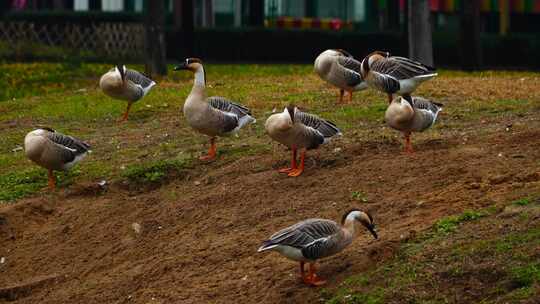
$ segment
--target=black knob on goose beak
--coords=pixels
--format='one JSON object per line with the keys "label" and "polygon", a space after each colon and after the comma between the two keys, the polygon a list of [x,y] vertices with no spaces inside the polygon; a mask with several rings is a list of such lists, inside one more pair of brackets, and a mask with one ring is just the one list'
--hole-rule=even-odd
{"label": "black knob on goose beak", "polygon": [[181,64],[180,64],[176,66],[175,66],[173,70],[175,71],[184,70],[188,69],[188,67],[185,62]]}
{"label": "black knob on goose beak", "polygon": [[367,227],[367,228],[376,240],[377,238],[378,240],[378,237],[375,226],[374,225],[370,225],[368,226]]}

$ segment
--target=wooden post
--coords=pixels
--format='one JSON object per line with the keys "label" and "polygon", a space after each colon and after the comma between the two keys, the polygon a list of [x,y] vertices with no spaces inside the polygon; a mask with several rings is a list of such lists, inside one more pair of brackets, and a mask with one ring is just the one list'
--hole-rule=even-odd
{"label": "wooden post", "polygon": [[408,20],[409,24],[408,28],[409,38],[409,57],[414,60],[416,60],[428,65],[434,65],[433,55],[432,34],[431,30],[430,13],[429,3],[428,0],[410,0],[409,5]]}
{"label": "wooden post", "polygon": [[164,31],[165,17],[165,12],[164,1],[149,1],[145,17],[145,72],[149,77],[153,77],[155,75],[159,75],[163,76],[167,74],[165,35]]}
{"label": "wooden post", "polygon": [[500,19],[499,17],[500,25],[500,34],[504,36],[507,35],[509,27],[510,22],[509,7],[509,0],[499,0],[499,5],[500,15],[499,13]]}
{"label": "wooden post", "polygon": [[461,65],[464,70],[473,70],[480,69],[482,65],[482,53],[480,35],[480,0],[469,0],[467,1],[462,1],[462,7],[460,24],[460,28],[461,36],[460,34]]}

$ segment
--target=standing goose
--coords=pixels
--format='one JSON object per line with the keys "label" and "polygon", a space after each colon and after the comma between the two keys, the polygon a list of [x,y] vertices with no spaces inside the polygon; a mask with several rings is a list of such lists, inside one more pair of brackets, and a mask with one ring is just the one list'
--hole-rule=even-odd
{"label": "standing goose", "polygon": [[26,136],[24,142],[26,156],[31,160],[40,166],[48,169],[48,185],[51,190],[55,189],[56,180],[53,174],[53,170],[57,170],[67,171],[86,156],[90,151],[90,146],[86,143],[73,137],[61,134],[50,128],[42,128],[29,132]]}
{"label": "standing goose", "polygon": [[[374,238],[378,238],[372,216],[368,213],[353,208],[344,214],[341,221],[341,225],[335,222],[330,220],[314,218],[305,220],[277,232],[271,236],[268,240],[264,241],[258,252],[270,250],[276,251],[290,259],[300,262],[300,269],[302,280],[307,284],[318,286],[326,283],[315,274],[315,266],[316,260],[339,253],[352,243],[358,232],[355,225],[358,222],[370,231]],[[310,264],[308,276],[305,275],[304,266],[307,261]]]}
{"label": "standing goose", "polygon": [[332,49],[322,52],[316,59],[314,65],[314,69],[319,76],[324,80],[340,89],[340,93],[338,101],[340,104],[343,100],[344,91],[348,92],[348,101],[352,102],[352,95],[353,91],[358,91],[366,89],[367,85],[364,81],[360,73],[361,63],[353,58],[353,56],[344,50],[338,49]]}
{"label": "standing goose", "polygon": [[416,89],[419,84],[436,76],[435,68],[423,64],[404,57],[392,56],[387,52],[375,51],[364,58],[361,64],[361,73],[368,85],[380,91],[388,94],[388,102],[391,103],[393,98],[392,94],[409,95]]}
{"label": "standing goose", "polygon": [[202,160],[211,160],[215,159],[217,152],[215,140],[217,136],[226,136],[237,133],[244,125],[256,121],[251,115],[250,110],[246,107],[228,100],[222,97],[213,97],[207,98],[205,90],[206,82],[206,74],[201,60],[196,58],[188,58],[182,64],[175,67],[174,70],[188,70],[194,73],[195,79],[192,89],[183,106],[183,112],[190,126],[197,131],[203,134],[210,136],[210,141],[211,145],[207,155],[199,158]]}
{"label": "standing goose", "polygon": [[[301,175],[304,169],[305,154],[307,149],[314,149],[321,145],[327,143],[332,137],[342,134],[335,124],[310,114],[302,112],[297,108],[293,106],[287,106],[283,112],[274,114],[269,117],[265,124],[265,128],[270,137],[274,140],[292,149],[292,154],[291,167],[278,170],[281,173],[288,173],[288,176],[297,176]],[[299,168],[297,165],[296,158],[298,149],[303,149],[301,155]]]}
{"label": "standing goose", "polygon": [[121,119],[122,122],[128,119],[130,109],[133,103],[141,99],[148,94],[148,93],[156,83],[144,75],[134,70],[126,69],[125,65],[118,65],[102,76],[99,83],[100,87],[104,93],[113,98],[128,101],[128,104],[126,110]]}
{"label": "standing goose", "polygon": [[431,127],[435,122],[439,113],[442,109],[442,104],[432,102],[421,97],[411,97],[410,95],[395,98],[385,112],[385,120],[390,127],[403,132],[406,141],[405,146],[405,151],[409,153],[413,152],[412,146],[410,140],[411,132],[421,132]]}

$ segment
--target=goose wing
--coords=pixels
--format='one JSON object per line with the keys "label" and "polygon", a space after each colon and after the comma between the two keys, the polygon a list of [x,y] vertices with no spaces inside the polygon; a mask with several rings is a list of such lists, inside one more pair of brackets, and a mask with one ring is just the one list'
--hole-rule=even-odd
{"label": "goose wing", "polygon": [[209,104],[214,108],[222,111],[231,113],[235,114],[239,117],[242,117],[246,115],[251,115],[251,113],[250,109],[244,106],[226,99],[226,98],[216,96],[208,98],[208,100]]}
{"label": "goose wing", "polygon": [[340,231],[340,226],[333,221],[322,219],[308,219],[279,231],[272,235],[268,240],[264,242],[260,250],[261,251],[269,247],[276,245],[284,245],[302,249],[315,243],[323,241],[336,234]]}
{"label": "goose wing", "polygon": [[245,125],[250,122],[255,122],[255,119],[251,115],[250,110],[246,107],[228,100],[222,97],[211,97],[207,99],[210,107],[214,109],[216,113],[217,118],[219,122],[219,127],[223,133],[236,132]]}
{"label": "goose wing", "polygon": [[90,149],[90,145],[82,141],[71,136],[66,135],[56,132],[47,132],[46,137],[60,148],[59,151],[61,159],[64,163],[68,163],[72,162],[79,156],[87,153]]}
{"label": "goose wing", "polygon": [[138,88],[139,90],[137,95],[138,99],[139,99],[145,96],[155,84],[157,83],[152,80],[143,74],[137,71],[129,69],[126,69],[125,78],[126,80],[130,81],[135,84]]}
{"label": "goose wing", "polygon": [[314,130],[318,133],[325,138],[329,138],[337,135],[341,135],[341,132],[335,124],[331,122],[318,117],[318,116],[306,113],[296,109],[294,114],[294,118],[295,122],[299,122],[308,127]]}
{"label": "goose wing", "polygon": [[371,64],[370,69],[375,72],[382,74],[397,80],[401,80],[413,78],[419,76],[430,75],[435,73],[435,68],[428,66],[416,61],[404,57],[392,56],[394,57],[383,58],[378,60]]}
{"label": "goose wing", "polygon": [[338,56],[337,59],[338,66],[339,66],[347,85],[353,87],[361,83],[363,79],[360,73],[361,63],[353,58],[352,57]]}
{"label": "goose wing", "polygon": [[418,113],[420,118],[419,120],[420,124],[417,129],[423,130],[428,128],[432,126],[435,122],[437,118],[438,114],[442,109],[442,104],[436,103],[424,98],[420,97],[413,97],[413,107],[416,113]]}

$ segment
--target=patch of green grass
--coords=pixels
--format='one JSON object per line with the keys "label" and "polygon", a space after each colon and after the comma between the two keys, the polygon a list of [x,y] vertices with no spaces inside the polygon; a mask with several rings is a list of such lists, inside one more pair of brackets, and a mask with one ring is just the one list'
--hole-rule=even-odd
{"label": "patch of green grass", "polygon": [[512,276],[512,281],[520,288],[524,287],[528,287],[532,286],[532,284],[536,282],[540,282],[540,262],[535,264],[529,264],[524,266],[516,267],[511,270]]}
{"label": "patch of green grass", "polygon": [[[0,176],[0,202],[7,202],[29,196],[40,191],[48,185],[47,171],[43,169],[35,167],[31,169],[23,171],[11,172]],[[57,187],[64,187],[71,184],[74,177],[80,175],[80,170],[73,170],[69,172],[55,172],[57,179]]]}
{"label": "patch of green grass", "polygon": [[367,197],[363,192],[359,191],[353,191],[351,194],[351,198],[360,202],[367,203],[368,201]]}
{"label": "patch of green grass", "polygon": [[452,216],[442,219],[435,223],[434,228],[437,233],[447,234],[454,231],[460,224],[464,222],[476,220],[487,215],[483,212],[481,212],[468,210],[457,216]]}
{"label": "patch of green grass", "polygon": [[154,183],[158,183],[164,180],[170,174],[174,172],[180,172],[189,167],[191,163],[191,159],[177,159],[173,160],[163,160],[137,165],[129,165],[122,174],[122,176],[131,182],[137,184]]}
{"label": "patch of green grass", "polygon": [[523,198],[518,200],[517,200],[513,202],[514,205],[523,206],[529,205],[531,202],[532,201],[528,198]]}

